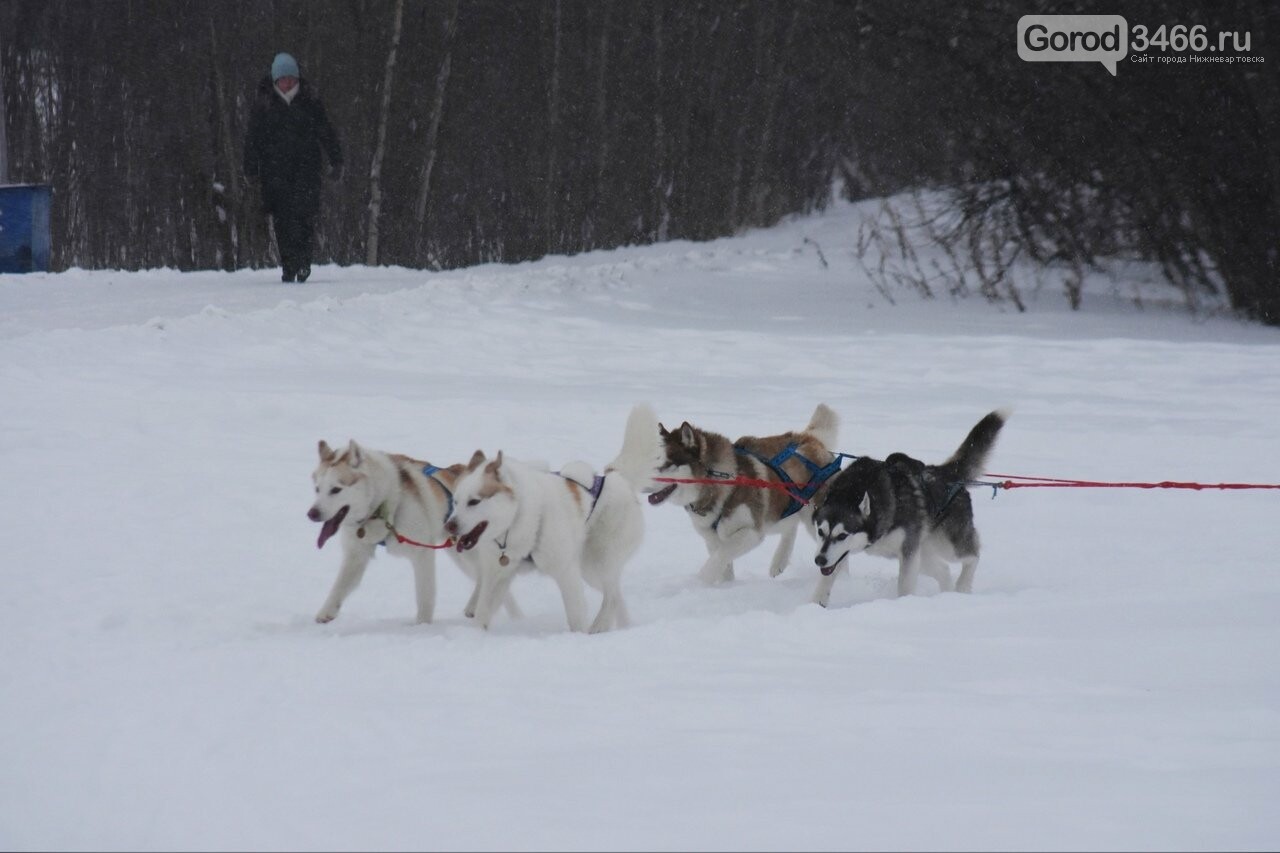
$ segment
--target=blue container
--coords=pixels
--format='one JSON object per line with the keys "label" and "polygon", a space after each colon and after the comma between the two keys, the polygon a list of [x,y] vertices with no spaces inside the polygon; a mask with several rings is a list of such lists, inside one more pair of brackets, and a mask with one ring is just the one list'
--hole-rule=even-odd
{"label": "blue container", "polygon": [[36,271],[48,271],[50,258],[50,210],[51,186],[42,184],[0,185],[0,273],[22,273]]}

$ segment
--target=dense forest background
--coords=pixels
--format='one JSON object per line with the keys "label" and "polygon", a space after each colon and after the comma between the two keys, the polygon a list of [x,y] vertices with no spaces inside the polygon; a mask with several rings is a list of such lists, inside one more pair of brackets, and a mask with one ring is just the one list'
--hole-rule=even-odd
{"label": "dense forest background", "polygon": [[[974,247],[991,246],[997,267],[1017,254],[1079,266],[1117,255],[1154,259],[1187,294],[1223,288],[1243,315],[1280,326],[1280,5],[1267,0],[1201,3],[888,0],[17,0],[0,1],[0,69],[11,181],[53,185],[54,267],[227,269],[276,263],[256,195],[239,172],[249,99],[276,51],[291,51],[325,102],[345,150],[346,175],[326,185],[316,260],[445,268],[679,238],[708,239],[824,206],[837,192],[855,200],[917,188],[943,190],[953,203],[952,229]],[[1097,64],[1023,63],[1016,54],[1016,21],[1032,14],[1123,14],[1132,25],[1194,25],[1249,36],[1249,52],[1265,62],[1229,65],[1122,63],[1115,78]]]}

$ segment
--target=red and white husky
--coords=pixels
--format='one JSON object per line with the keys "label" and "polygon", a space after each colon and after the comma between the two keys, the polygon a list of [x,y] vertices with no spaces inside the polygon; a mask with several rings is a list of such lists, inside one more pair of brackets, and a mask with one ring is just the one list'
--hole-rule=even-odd
{"label": "red and white husky", "polygon": [[[314,619],[325,624],[336,617],[344,601],[359,583],[378,546],[383,545],[390,554],[410,559],[414,570],[418,623],[432,622],[436,597],[435,549],[424,546],[441,545],[448,539],[443,526],[452,504],[454,487],[466,467],[458,464],[443,468],[400,454],[392,454],[360,446],[353,440],[339,453],[322,440],[318,442],[319,464],[313,473],[316,497],[307,517],[322,525],[316,546],[322,548],[333,535],[342,531],[343,562],[329,595]],[[455,554],[455,561],[472,580],[478,578],[473,559],[464,554]],[[477,583],[465,611],[468,617],[474,616],[481,586]],[[509,595],[502,599],[512,617],[519,617],[519,609]]]}
{"label": "red and white husky", "polygon": [[[637,493],[648,486],[661,451],[656,416],[648,405],[637,405],[629,415],[621,451],[599,476],[584,462],[571,463],[558,472],[507,457],[501,452],[490,462],[478,451],[457,482],[453,512],[445,527],[457,540],[458,552],[476,554],[480,588],[477,621],[487,628],[496,602],[503,600],[517,571],[535,569],[551,577],[559,587],[570,630],[595,633],[630,624],[621,589],[621,570],[639,547],[643,534],[643,515]],[[583,581],[603,593],[602,605],[588,629]]]}

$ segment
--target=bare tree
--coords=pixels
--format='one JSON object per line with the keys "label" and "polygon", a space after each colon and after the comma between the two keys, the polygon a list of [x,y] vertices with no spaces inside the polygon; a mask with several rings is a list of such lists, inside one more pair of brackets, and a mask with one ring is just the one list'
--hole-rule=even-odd
{"label": "bare tree", "polygon": [[9,182],[8,136],[7,137],[6,105],[4,81],[5,76],[4,65],[5,46],[2,40],[4,32],[0,32],[0,184],[5,184]]}
{"label": "bare tree", "polygon": [[552,48],[547,95],[547,146],[543,216],[546,251],[555,251],[555,202],[560,192],[559,177],[557,173],[557,136],[560,121],[561,73],[561,0],[551,0],[551,26]]}
{"label": "bare tree", "polygon": [[459,0],[452,0],[446,15],[441,61],[437,73],[430,122],[424,143],[425,154],[422,177],[415,205],[415,220],[417,227],[417,252],[420,257],[426,237],[426,214],[432,175],[437,155],[437,141],[451,69],[453,44],[459,7]]}
{"label": "bare tree", "polygon": [[390,45],[385,63],[381,105],[378,123],[377,137],[370,169],[370,199],[368,207],[368,225],[366,249],[366,263],[371,266],[378,265],[379,241],[379,222],[382,206],[382,165],[386,150],[386,141],[397,51],[400,43],[404,4],[404,0],[395,0]]}
{"label": "bare tree", "polygon": [[[788,61],[792,53],[794,36],[801,13],[801,6],[798,2],[791,4],[791,13],[785,29],[780,50],[767,50],[762,52],[761,63],[772,61],[773,68],[768,71],[768,84],[765,90],[753,167],[747,196],[752,207],[756,224],[766,224],[764,184],[766,161],[771,149],[782,89],[787,79]],[[762,66],[761,73],[766,73]]]}

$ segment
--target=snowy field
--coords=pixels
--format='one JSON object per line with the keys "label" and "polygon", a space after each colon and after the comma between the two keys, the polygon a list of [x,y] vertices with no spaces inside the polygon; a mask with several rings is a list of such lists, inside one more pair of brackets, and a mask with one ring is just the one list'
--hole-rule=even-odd
{"label": "snowy field", "polygon": [[840,450],[878,456],[897,450],[941,462],[986,411],[1014,408],[988,467],[998,473],[1099,480],[1280,483],[1280,332],[1216,316],[1190,317],[1141,266],[1088,282],[1081,311],[1071,312],[1059,287],[1020,268],[1028,312],[981,300],[922,299],[903,289],[890,305],[853,258],[858,207],[710,243],[676,243],[444,273],[321,266],[307,285],[282,285],[277,270],[211,273],[77,271],[0,278],[0,459],[4,464],[0,684],[0,848],[72,850],[887,849],[1274,849],[1280,842],[1280,492],[1047,489],[972,493],[985,548],[973,595],[941,594],[927,577],[914,598],[895,599],[896,562],[861,555],[836,585],[830,610],[808,603],[818,577],[805,534],[782,578],[767,577],[774,539],[739,562],[736,583],[708,589],[693,577],[705,551],[682,510],[645,505],[646,540],[623,577],[634,626],[598,637],[569,634],[553,583],[524,575],[512,587],[527,616],[483,632],[461,615],[470,587],[449,558],[442,557],[436,624],[416,626],[409,563],[382,554],[333,624],[313,622],[339,564],[337,541],[317,552],[309,508],[317,440],[359,442],[448,465],[481,448],[531,460],[607,462],[617,451],[630,405],[649,400],[668,427],[686,420],[732,436],[800,429],[821,400],[841,414]]}

